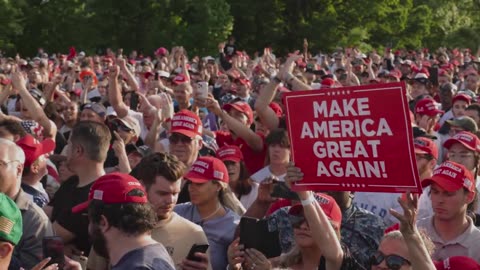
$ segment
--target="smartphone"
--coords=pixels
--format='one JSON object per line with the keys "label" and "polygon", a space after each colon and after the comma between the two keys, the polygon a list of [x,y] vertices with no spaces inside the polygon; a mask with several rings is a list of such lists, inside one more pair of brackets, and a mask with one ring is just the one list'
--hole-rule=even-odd
{"label": "smartphone", "polygon": [[297,193],[293,192],[286,184],[285,182],[282,182],[278,181],[280,182],[275,182],[273,185],[273,190],[271,194],[272,197],[289,199],[292,200],[300,200]]}
{"label": "smartphone", "polygon": [[241,218],[239,226],[240,228],[240,244],[244,245],[245,249],[253,248],[259,251],[263,254],[268,258],[278,257],[281,253],[279,242],[279,236],[277,230],[270,232],[267,219],[258,219],[245,216]]}
{"label": "smartphone", "polygon": [[43,257],[45,258],[50,257],[51,259],[47,265],[56,264],[58,264],[59,268],[59,269],[63,269],[65,262],[64,248],[64,244],[62,238],[59,236],[51,236],[49,237],[44,237],[42,242],[43,252]]}
{"label": "smartphone", "polygon": [[198,82],[197,89],[198,97],[204,99],[208,98],[208,90],[209,92],[208,86],[208,82],[200,81],[202,82]]}
{"label": "smartphone", "polygon": [[157,81],[159,80],[159,73],[156,71],[155,73],[154,80]]}
{"label": "smartphone", "polygon": [[207,244],[193,244],[186,258],[188,259],[186,260],[197,261],[197,262],[201,261],[197,256],[196,258],[195,253],[199,252],[200,253],[206,253],[209,247],[209,245]]}
{"label": "smartphone", "polygon": [[135,110],[136,111],[138,109],[139,97],[137,93],[133,92],[131,93],[130,102],[130,108],[131,110]]}

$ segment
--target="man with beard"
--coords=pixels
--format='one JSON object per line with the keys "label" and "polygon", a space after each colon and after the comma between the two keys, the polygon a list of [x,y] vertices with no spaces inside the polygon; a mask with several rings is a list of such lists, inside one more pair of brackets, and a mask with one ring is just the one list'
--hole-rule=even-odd
{"label": "man with beard", "polygon": [[[152,230],[152,238],[157,241],[163,244],[174,261],[176,269],[210,269],[208,254],[196,254],[201,261],[197,262],[186,259],[189,250],[193,244],[209,244],[206,236],[201,227],[185,219],[174,212],[173,209],[177,201],[180,190],[182,178],[186,169],[185,165],[174,156],[170,154],[156,153],[144,158],[133,170],[131,174],[141,182],[147,191],[148,199],[156,212],[159,222],[156,227]],[[104,258],[100,257],[93,251],[90,252],[88,263],[88,269],[94,270],[103,270],[108,269],[108,264]]]}
{"label": "man with beard", "polygon": [[147,198],[147,193],[137,179],[126,174],[118,173],[111,173],[98,178],[92,186],[89,193],[88,200],[74,207],[71,211],[76,214],[80,214],[88,209],[88,233],[92,241],[93,248],[97,254],[109,259],[113,270],[149,269],[154,270],[174,270],[173,263],[164,246],[152,239],[151,232],[156,224],[155,213]]}
{"label": "man with beard", "polygon": [[71,208],[87,199],[90,188],[95,180],[105,174],[103,163],[105,161],[111,138],[110,132],[107,126],[100,123],[89,121],[82,121],[73,127],[68,143],[67,160],[67,166],[75,175],[70,178],[63,183],[47,207],[43,208],[52,221],[56,232],[63,240],[66,245],[70,250],[66,248],[66,252],[69,256],[75,251],[80,251],[87,255],[90,249],[90,244],[88,241],[88,218],[84,215],[72,213]]}

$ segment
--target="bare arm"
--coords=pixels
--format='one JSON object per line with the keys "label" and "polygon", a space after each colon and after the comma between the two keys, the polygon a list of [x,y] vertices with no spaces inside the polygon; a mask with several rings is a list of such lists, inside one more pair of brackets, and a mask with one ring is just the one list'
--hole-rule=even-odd
{"label": "bare arm", "polygon": [[114,109],[117,114],[118,117],[121,118],[125,117],[128,113],[129,109],[127,105],[123,102],[122,96],[119,88],[118,77],[119,71],[119,67],[117,66],[113,66],[110,68],[109,79],[108,96],[110,104]]}
{"label": "bare arm", "polygon": [[269,106],[273,99],[275,95],[277,89],[280,84],[273,80],[263,88],[255,103],[255,110],[262,123],[262,124],[266,125],[269,130],[272,130],[278,127],[279,123],[279,119],[273,110]]}
{"label": "bare arm", "polygon": [[33,97],[28,91],[26,87],[25,80],[21,73],[14,73],[12,77],[12,82],[14,87],[18,90],[23,102],[25,107],[27,108],[31,115],[32,119],[39,123],[44,129],[44,135],[49,138],[55,139],[55,137],[57,130],[56,126],[49,120],[44,111],[42,107]]}
{"label": "bare arm", "polygon": [[416,226],[416,220],[418,200],[418,195],[407,193],[405,199],[399,198],[398,201],[403,209],[404,213],[403,215],[392,209],[389,212],[400,221],[400,230],[403,236],[409,252],[412,269],[425,270],[434,270],[436,269],[429,253]]}
{"label": "bare arm", "polygon": [[229,115],[225,111],[221,110],[218,101],[210,97],[207,100],[207,107],[225,122],[231,131],[244,140],[253,150],[258,152],[263,150],[264,146],[263,139],[259,135],[254,132],[247,126]]}

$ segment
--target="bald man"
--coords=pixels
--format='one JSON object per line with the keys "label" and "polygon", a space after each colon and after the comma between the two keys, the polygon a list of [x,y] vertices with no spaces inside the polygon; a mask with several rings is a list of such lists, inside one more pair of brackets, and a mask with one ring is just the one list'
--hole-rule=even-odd
{"label": "bald man", "polygon": [[19,243],[15,247],[11,263],[11,269],[17,269],[20,267],[27,269],[33,268],[42,259],[42,239],[46,236],[53,236],[52,226],[44,211],[35,204],[21,188],[21,181],[25,156],[23,150],[13,142],[6,139],[0,138],[0,192],[4,193],[14,201],[21,212],[23,221],[23,234]]}

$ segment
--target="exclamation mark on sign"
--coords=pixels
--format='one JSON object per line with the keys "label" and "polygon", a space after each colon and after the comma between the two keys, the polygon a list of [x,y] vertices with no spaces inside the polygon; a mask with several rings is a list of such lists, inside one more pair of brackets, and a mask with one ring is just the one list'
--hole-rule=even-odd
{"label": "exclamation mark on sign", "polygon": [[387,178],[388,177],[385,169],[385,162],[383,161],[381,161],[379,162],[381,167],[382,173],[383,178]]}

